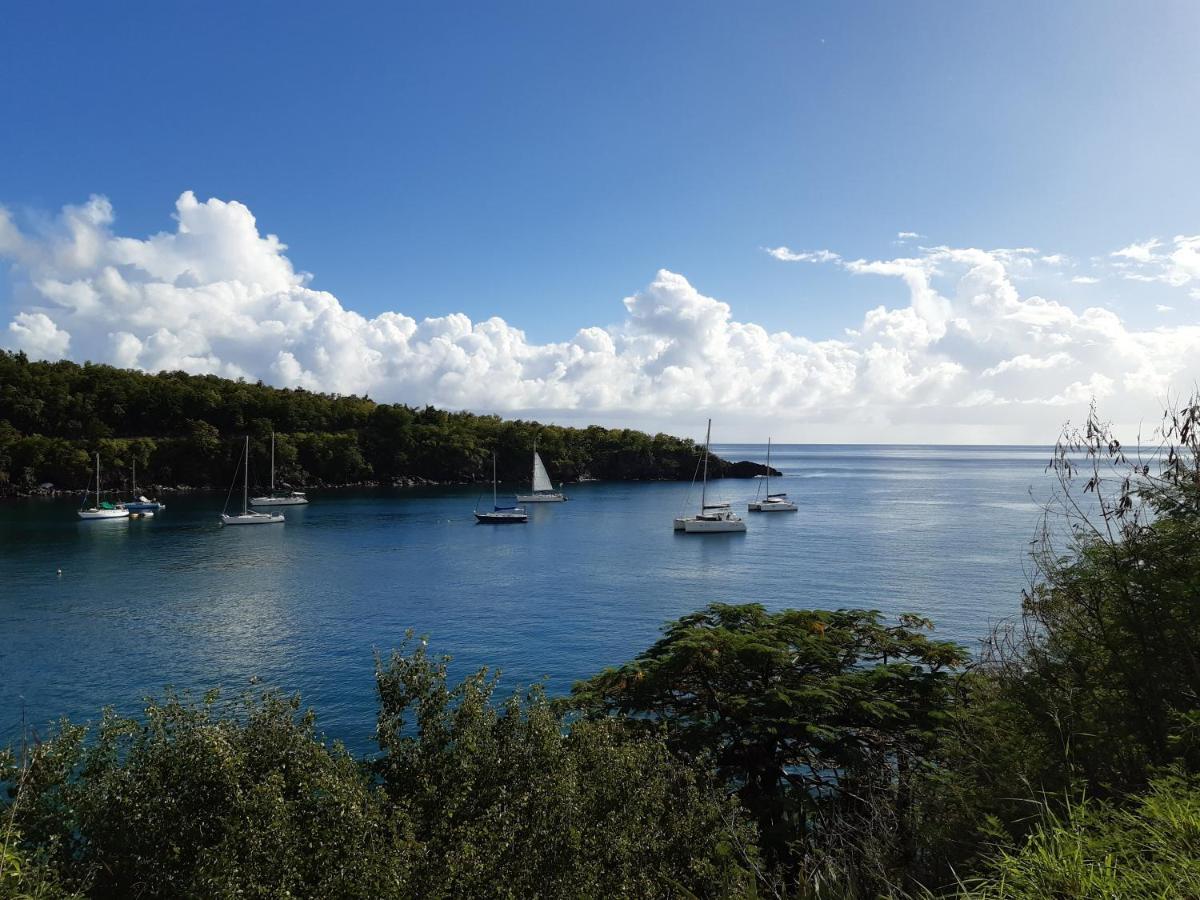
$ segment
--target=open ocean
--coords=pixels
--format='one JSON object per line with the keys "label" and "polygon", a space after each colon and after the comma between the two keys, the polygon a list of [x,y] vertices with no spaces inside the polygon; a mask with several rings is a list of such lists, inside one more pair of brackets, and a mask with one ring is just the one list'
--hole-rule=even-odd
{"label": "open ocean", "polygon": [[[0,746],[17,737],[21,720],[40,726],[55,718],[95,719],[103,705],[134,712],[143,696],[174,687],[241,692],[254,679],[300,694],[317,711],[319,728],[357,750],[369,749],[374,725],[373,653],[399,645],[408,629],[429,637],[431,650],[452,654],[455,675],[483,666],[500,667],[510,688],[544,679],[550,692],[565,692],[575,680],[633,657],[655,639],[663,622],[715,601],[758,601],[770,607],[862,607],[927,615],[936,622],[938,636],[974,646],[994,622],[1017,612],[1040,512],[1036,499],[1049,494],[1048,448],[779,445],[772,449],[772,464],[786,475],[770,484],[800,504],[799,513],[746,514],[758,480],[723,480],[710,483],[710,498],[730,501],[750,526],[742,535],[682,535],[671,529],[690,487],[684,483],[595,483],[566,486],[567,504],[530,505],[527,526],[476,526],[472,515],[478,488],[311,491],[309,507],[286,508],[286,525],[222,529],[217,523],[225,496],[214,493],[164,496],[168,509],[143,521],[79,522],[73,513],[79,499],[0,501]],[[765,461],[765,445],[713,445],[727,459]]]}

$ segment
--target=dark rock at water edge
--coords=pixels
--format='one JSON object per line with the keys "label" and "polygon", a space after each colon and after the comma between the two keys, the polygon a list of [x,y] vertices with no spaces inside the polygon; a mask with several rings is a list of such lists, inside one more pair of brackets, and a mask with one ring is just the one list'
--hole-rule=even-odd
{"label": "dark rock at water edge", "polygon": [[[622,450],[600,454],[583,470],[565,469],[558,474],[564,481],[575,481],[582,477],[610,481],[688,480],[698,475],[701,458],[694,453],[684,452],[661,454],[632,450]],[[766,465],[747,461],[732,462],[711,455],[708,462],[709,479],[726,478],[751,478],[768,473]],[[772,467],[769,473],[775,477],[782,474]]]}

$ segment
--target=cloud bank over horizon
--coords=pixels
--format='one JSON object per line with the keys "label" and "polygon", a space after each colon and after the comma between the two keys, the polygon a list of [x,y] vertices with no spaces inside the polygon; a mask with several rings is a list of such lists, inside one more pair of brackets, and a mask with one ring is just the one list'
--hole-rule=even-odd
{"label": "cloud bank over horizon", "polygon": [[[112,205],[102,196],[65,209],[53,223],[30,233],[0,206],[0,259],[13,267],[10,307],[0,328],[0,345],[38,358],[88,360],[153,371],[178,369],[336,393],[368,393],[375,399],[543,417],[562,422],[591,420],[690,433],[710,413],[720,420],[722,435],[747,439],[950,442],[1049,442],[1065,419],[1081,419],[1093,397],[1106,417],[1121,423],[1153,422],[1168,392],[1190,391],[1200,377],[1200,325],[1137,328],[1102,306],[1078,310],[1045,296],[1022,296],[1017,287],[1033,267],[1069,265],[1065,257],[1033,250],[920,247],[894,259],[854,260],[829,250],[765,249],[779,262],[838,266],[851,276],[874,275],[902,280],[908,291],[908,305],[874,307],[836,339],[817,340],[736,320],[729,304],[700,293],[684,275],[661,269],[648,285],[623,300],[624,316],[616,326],[582,328],[566,341],[538,344],[499,316],[475,323],[462,313],[418,320],[395,311],[368,318],[344,307],[332,293],[311,288],[311,277],[295,269],[278,237],[260,234],[251,210],[236,201],[200,200],[187,191],[175,203],[176,228],[141,240],[116,234]],[[1154,240],[1130,244],[1110,255],[1113,277],[1158,282],[1173,291],[1200,282],[1200,238],[1179,236],[1167,244]],[[1076,274],[1076,284],[1095,284],[1097,278]]]}

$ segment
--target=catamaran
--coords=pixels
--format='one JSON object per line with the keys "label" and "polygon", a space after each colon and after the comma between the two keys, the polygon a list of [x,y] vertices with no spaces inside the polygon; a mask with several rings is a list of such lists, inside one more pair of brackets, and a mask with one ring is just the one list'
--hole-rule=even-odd
{"label": "catamaran", "polygon": [[709,419],[706,434],[703,463],[703,476],[700,513],[693,516],[681,516],[674,519],[674,530],[689,533],[722,533],[743,532],[747,531],[745,521],[735,514],[729,503],[707,504],[706,497],[706,489],[710,439],[711,435],[711,419]]}
{"label": "catamaran", "polygon": [[151,500],[138,493],[136,482],[136,459],[132,464],[131,492],[135,499],[124,502],[125,508],[131,512],[135,512],[151,515],[155,512],[165,508],[165,504],[155,500]]}
{"label": "catamaran", "polygon": [[[755,500],[748,502],[748,510],[762,512],[787,511],[797,511],[798,507],[793,502],[789,501],[786,492],[771,494],[769,484],[771,468],[770,464],[771,454],[771,440],[769,437],[767,448],[767,458],[765,480],[766,496],[761,500],[757,494]],[[763,483],[760,482],[759,489],[763,488]]]}
{"label": "catamaran", "polygon": [[541,458],[537,452],[535,439],[533,456],[532,483],[533,494],[517,494],[515,499],[519,502],[562,502],[568,498],[559,490],[555,489]]}
{"label": "catamaran", "polygon": [[[241,465],[244,471],[243,490],[243,508],[241,514],[230,515],[223,509],[220,520],[222,525],[248,525],[282,523],[286,520],[282,514],[257,512],[249,509],[248,490],[248,462],[249,440],[247,435],[245,442],[243,459]],[[228,506],[229,495],[227,495],[226,510]]]}
{"label": "catamaran", "polygon": [[307,504],[309,502],[304,492],[292,491],[288,494],[277,496],[275,492],[275,438],[273,430],[271,436],[271,458],[270,495],[252,498],[248,503],[252,506],[283,506]]}
{"label": "catamaran", "polygon": [[487,524],[519,524],[528,522],[528,515],[521,506],[502,507],[498,505],[496,465],[496,457],[493,453],[493,510],[489,512],[481,512],[478,507],[478,499],[474,513],[478,523]]}
{"label": "catamaran", "polygon": [[[121,504],[114,504],[100,499],[101,493],[100,456],[98,451],[95,456],[95,471],[96,483],[95,502],[93,506],[81,508],[76,512],[79,518],[85,520],[99,520],[128,519],[129,511]],[[87,493],[85,493],[84,504],[87,500]]]}

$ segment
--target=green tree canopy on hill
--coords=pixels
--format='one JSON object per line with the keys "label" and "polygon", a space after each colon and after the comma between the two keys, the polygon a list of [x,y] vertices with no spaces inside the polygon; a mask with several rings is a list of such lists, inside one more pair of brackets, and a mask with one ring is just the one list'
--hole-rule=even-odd
{"label": "green tree canopy on hill", "polygon": [[[697,449],[691,440],[624,429],[574,428],[434,408],[378,403],[366,397],[329,395],[182,372],[142,373],[103,365],[31,361],[22,354],[0,351],[0,492],[26,489],[45,481],[64,488],[81,488],[88,482],[91,453],[100,452],[109,490],[125,485],[135,459],[141,484],[225,487],[245,434],[251,436],[251,479],[260,487],[267,481],[270,434],[276,432],[277,480],[284,484],[354,483],[366,480],[423,479],[441,482],[473,482],[491,478],[491,454],[497,454],[501,480],[527,483],[534,441],[556,480],[573,480],[584,475],[605,479],[688,479],[694,475]],[[718,478],[729,471],[728,463],[715,459],[709,473]]]}

